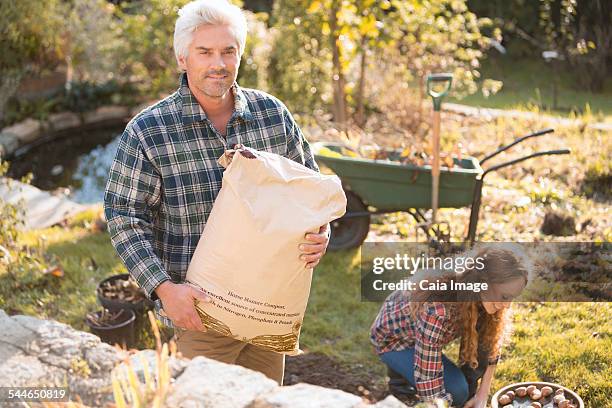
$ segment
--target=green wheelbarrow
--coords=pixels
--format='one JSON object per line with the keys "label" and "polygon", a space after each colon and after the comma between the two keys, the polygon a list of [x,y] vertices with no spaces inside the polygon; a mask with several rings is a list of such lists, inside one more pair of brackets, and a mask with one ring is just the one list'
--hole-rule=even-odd
{"label": "green wheelbarrow", "polygon": [[[347,210],[345,215],[331,224],[332,232],[328,249],[335,250],[359,247],[368,235],[371,215],[395,212],[408,212],[420,225],[427,222],[424,211],[432,207],[432,174],[430,165],[421,166],[399,163],[401,151],[389,151],[387,160],[376,160],[357,157],[343,156],[341,152],[348,147],[340,143],[328,142],[319,142],[311,144],[316,161],[332,170],[341,179],[347,198]],[[480,161],[472,157],[465,157],[460,160],[453,159],[455,168],[440,167],[438,204],[440,208],[458,208],[470,206],[471,212],[467,240],[474,243],[479,214],[484,177],[491,172],[538,156],[566,154],[570,153],[569,149],[554,150],[539,152],[484,169],[481,167],[485,162],[524,140],[554,132],[554,129],[546,129],[522,137],[486,156]],[[329,151],[337,153],[329,156]]]}

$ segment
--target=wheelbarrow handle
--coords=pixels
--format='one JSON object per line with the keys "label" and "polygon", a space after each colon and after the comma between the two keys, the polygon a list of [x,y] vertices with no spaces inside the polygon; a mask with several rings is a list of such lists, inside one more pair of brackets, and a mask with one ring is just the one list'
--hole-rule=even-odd
{"label": "wheelbarrow handle", "polygon": [[518,144],[527,139],[544,135],[550,133],[554,132],[554,128],[546,128],[548,129],[541,130],[527,135],[519,138],[507,145],[500,148],[499,149],[483,158],[480,162],[481,166],[485,162],[503,152]]}
{"label": "wheelbarrow handle", "polygon": [[476,178],[470,215],[467,240],[472,244],[475,242],[476,232],[478,222],[481,203],[482,189],[484,181],[484,177],[489,173],[514,164],[536,157],[547,155],[562,155],[571,153],[570,149],[561,149],[559,150],[555,150],[539,152],[520,158],[496,165],[484,171],[480,177]]}
{"label": "wheelbarrow handle", "polygon": [[[434,111],[440,111],[442,98],[448,93],[451,87],[453,76],[453,74],[449,73],[438,73],[436,74],[430,74],[427,76],[426,83],[427,94],[432,98],[434,106]],[[439,83],[441,82],[446,82],[445,88],[441,91],[434,91],[432,87],[433,83]]]}
{"label": "wheelbarrow handle", "polygon": [[484,171],[480,178],[482,180],[488,173],[525,161],[536,157],[548,155],[563,155],[572,153],[570,149],[561,149],[557,150],[553,150],[534,153],[530,155],[503,163],[493,166]]}

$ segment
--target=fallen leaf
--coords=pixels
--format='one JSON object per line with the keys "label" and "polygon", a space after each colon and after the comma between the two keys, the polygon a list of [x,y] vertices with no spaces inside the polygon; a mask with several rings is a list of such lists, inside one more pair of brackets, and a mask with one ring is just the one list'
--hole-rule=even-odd
{"label": "fallen leaf", "polygon": [[63,277],[64,275],[64,271],[61,267],[61,266],[56,265],[54,266],[53,266],[44,270],[43,273],[44,274],[51,274],[52,276],[59,277]]}

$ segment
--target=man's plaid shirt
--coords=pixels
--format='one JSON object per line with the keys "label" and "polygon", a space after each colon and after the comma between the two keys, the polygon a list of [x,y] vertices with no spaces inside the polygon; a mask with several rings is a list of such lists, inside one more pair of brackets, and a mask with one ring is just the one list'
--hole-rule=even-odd
{"label": "man's plaid shirt", "polygon": [[371,328],[370,339],[378,354],[394,351],[399,351],[410,348],[415,347],[414,368],[414,375],[418,395],[425,401],[439,398],[452,402],[451,394],[446,391],[444,385],[442,355],[442,348],[460,335],[460,329],[457,308],[452,304],[447,304],[436,302],[425,303],[414,320],[412,316],[409,299],[404,291],[395,291],[384,302]]}
{"label": "man's plaid shirt", "polygon": [[[309,146],[302,133],[284,104],[274,97],[260,91],[233,86],[235,106],[224,137],[215,129],[189,88],[186,74],[181,75],[179,90],[135,116],[128,124],[120,139],[105,191],[104,208],[112,243],[130,273],[151,299],[155,301],[158,312],[161,304],[154,291],[157,286],[167,280],[177,283],[184,282],[188,266],[222,184],[223,168],[216,161],[226,150],[239,143],[255,149],[278,154],[318,171]],[[172,327],[171,321],[163,316],[159,316],[163,323]]]}

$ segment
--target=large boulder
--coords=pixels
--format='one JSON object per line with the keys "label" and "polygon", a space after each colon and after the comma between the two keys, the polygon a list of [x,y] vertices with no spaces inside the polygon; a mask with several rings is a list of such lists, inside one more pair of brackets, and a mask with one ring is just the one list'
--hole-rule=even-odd
{"label": "large boulder", "polygon": [[[9,316],[0,308],[0,382],[3,386],[26,387],[61,386],[69,388],[71,400],[77,400],[77,395],[85,405],[99,407],[114,402],[112,377],[127,384],[130,376],[140,383],[142,391],[146,383],[157,377],[159,356],[154,350],[129,351],[121,350],[100,341],[97,336],[76,330],[67,325],[53,321],[47,321],[28,316]],[[180,408],[202,407],[231,408],[339,407],[354,408],[363,407],[398,408],[406,406],[391,396],[373,406],[360,397],[341,391],[302,383],[291,386],[282,387],[262,374],[242,367],[223,363],[203,357],[197,357],[191,360],[173,357],[168,357],[168,390],[165,400],[165,407]]]}

